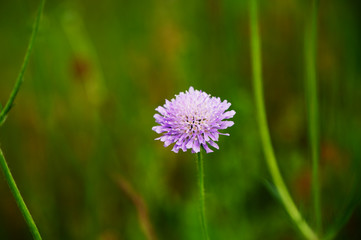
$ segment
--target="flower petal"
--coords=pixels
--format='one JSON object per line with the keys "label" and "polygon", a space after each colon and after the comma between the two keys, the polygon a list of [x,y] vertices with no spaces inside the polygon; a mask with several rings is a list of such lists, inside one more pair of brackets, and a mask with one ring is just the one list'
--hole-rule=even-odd
{"label": "flower petal", "polygon": [[163,126],[156,126],[152,127],[152,130],[159,134],[163,132]]}
{"label": "flower petal", "polygon": [[214,142],[211,140],[209,140],[208,143],[213,147],[217,149],[219,149],[219,148],[218,144]]}
{"label": "flower petal", "polygon": [[219,129],[225,129],[234,125],[234,122],[232,121],[222,121],[220,125]]}
{"label": "flower petal", "polygon": [[178,153],[179,151],[179,147],[176,145],[175,145],[172,150],[173,152]]}
{"label": "flower petal", "polygon": [[214,141],[218,141],[219,137],[219,133],[215,131],[216,132],[210,132],[209,134],[210,138]]}
{"label": "flower petal", "polygon": [[155,109],[155,110],[162,114],[162,115],[166,115],[167,112],[166,111],[163,107],[159,106]]}
{"label": "flower petal", "polygon": [[229,111],[225,112],[222,116],[223,119],[228,119],[233,117],[236,113],[234,110]]}
{"label": "flower petal", "polygon": [[206,151],[206,153],[210,153],[214,151],[210,149],[207,144],[202,144],[202,146]]}
{"label": "flower petal", "polygon": [[156,114],[152,117],[154,117],[157,123],[161,123],[164,119],[164,117],[158,114]]}
{"label": "flower petal", "polygon": [[200,145],[199,140],[195,140],[192,148],[196,153],[200,152]]}

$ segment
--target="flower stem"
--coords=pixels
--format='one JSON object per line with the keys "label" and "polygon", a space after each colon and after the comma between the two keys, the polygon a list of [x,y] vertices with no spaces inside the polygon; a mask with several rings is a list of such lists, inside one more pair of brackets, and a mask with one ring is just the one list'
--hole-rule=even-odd
{"label": "flower stem", "polygon": [[261,46],[258,25],[257,0],[250,0],[250,29],[251,53],[253,77],[254,92],[255,98],[259,129],[264,152],[267,164],[275,185],[279,194],[280,199],[292,220],[306,239],[313,240],[317,240],[318,237],[303,218],[296,206],[288,191],[280,172],[274,152],[270,136],[263,96],[262,70],[261,53]]}
{"label": "flower stem", "polygon": [[8,113],[11,109],[13,105],[15,99],[17,95],[24,80],[24,74],[28,64],[29,60],[38,31],[40,23],[42,13],[44,8],[45,2],[45,0],[41,0],[40,6],[34,23],[32,32],[28,46],[21,68],[13,89],[7,102],[4,108],[0,109],[1,110],[0,115],[0,126],[3,124],[6,119]]}
{"label": "flower stem", "polygon": [[20,210],[25,219],[26,222],[30,229],[32,235],[35,240],[42,240],[41,236],[33,219],[22,197],[14,179],[8,166],[2,151],[0,148],[0,162],[1,168],[5,176],[6,180]]}
{"label": "flower stem", "polygon": [[306,23],[305,34],[304,47],[306,75],[305,79],[306,93],[307,99],[308,121],[309,139],[311,148],[312,164],[312,190],[316,227],[317,231],[320,235],[322,231],[321,202],[319,180],[319,147],[318,108],[317,85],[316,67],[317,45],[317,20],[318,2],[317,0],[313,0],[311,8],[311,16],[307,18],[310,20]]}
{"label": "flower stem", "polygon": [[197,163],[198,177],[198,181],[200,193],[199,198],[200,214],[202,229],[203,234],[203,238],[207,240],[209,239],[208,235],[207,228],[205,213],[205,200],[204,181],[204,164],[203,159],[202,148],[201,150],[198,154],[197,152]]}

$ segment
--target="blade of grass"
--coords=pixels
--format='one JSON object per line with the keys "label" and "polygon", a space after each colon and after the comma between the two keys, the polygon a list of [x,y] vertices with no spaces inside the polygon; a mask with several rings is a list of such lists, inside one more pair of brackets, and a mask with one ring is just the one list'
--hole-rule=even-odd
{"label": "blade of grass", "polygon": [[319,175],[319,129],[318,124],[319,120],[318,111],[317,76],[316,70],[317,48],[317,22],[318,2],[317,0],[313,0],[312,3],[309,20],[306,24],[305,33],[305,38],[304,42],[305,46],[304,50],[305,56],[305,68],[306,73],[305,82],[306,87],[308,122],[309,140],[311,149],[312,169],[312,191],[316,228],[319,235],[321,234],[322,230],[321,203]]}
{"label": "blade of grass", "polygon": [[279,194],[281,200],[287,212],[299,230],[306,239],[313,240],[319,239],[318,237],[303,218],[292,199],[288,191],[280,172],[274,152],[270,136],[263,96],[262,70],[261,51],[261,45],[258,24],[258,13],[257,0],[250,0],[250,29],[251,55],[253,76],[254,94],[255,98],[259,129],[264,152],[267,163],[276,188]]}
{"label": "blade of grass", "polygon": [[24,59],[18,76],[13,89],[7,102],[3,109],[1,110],[0,115],[0,126],[2,126],[5,121],[7,116],[13,105],[16,97],[24,80],[24,76],[29,60],[38,31],[40,23],[42,13],[44,8],[45,2],[45,0],[42,0],[34,23],[32,33],[30,39]]}
{"label": "blade of grass", "polygon": [[25,203],[18,188],[9,168],[6,161],[2,151],[0,148],[0,165],[9,186],[19,208],[26,222],[30,229],[31,234],[32,234],[34,239],[38,240],[42,239],[37,227]]}
{"label": "blade of grass", "polygon": [[[32,32],[29,43],[20,72],[15,83],[14,87],[6,104],[1,110],[0,115],[0,128],[5,121],[8,114],[12,107],[16,97],[20,89],[21,84],[23,83],[23,79],[26,68],[28,64],[31,52],[38,32],[39,26],[45,3],[45,0],[42,0],[34,23]],[[1,149],[0,150],[0,165],[3,172],[6,180],[10,189],[21,212],[29,228],[32,235],[35,240],[40,240],[42,239],[37,227],[24,201],[13,177],[7,163],[5,158]]]}

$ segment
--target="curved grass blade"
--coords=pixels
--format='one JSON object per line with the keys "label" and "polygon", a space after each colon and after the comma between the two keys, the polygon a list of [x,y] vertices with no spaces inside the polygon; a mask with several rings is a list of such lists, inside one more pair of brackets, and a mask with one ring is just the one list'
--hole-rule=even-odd
{"label": "curved grass blade", "polygon": [[9,187],[12,193],[21,212],[29,228],[32,235],[35,240],[40,240],[42,239],[37,227],[25,203],[18,188],[16,183],[8,166],[2,151],[0,148],[0,165],[5,177]]}
{"label": "curved grass blade", "polygon": [[32,52],[33,47],[39,28],[41,18],[45,3],[45,0],[42,0],[34,23],[32,33],[30,39],[24,59],[18,76],[13,89],[8,100],[6,104],[2,109],[0,113],[0,126],[2,126],[5,121],[7,116],[13,105],[16,97],[24,80],[24,74],[28,64],[31,52]]}
{"label": "curved grass blade", "polygon": [[299,230],[306,239],[313,240],[319,239],[313,230],[304,219],[294,202],[288,190],[280,172],[270,136],[263,94],[262,66],[261,53],[261,42],[258,25],[258,8],[257,4],[258,0],[250,0],[250,27],[251,57],[252,63],[254,98],[255,96],[256,110],[258,123],[263,149],[267,164],[275,186],[276,187],[285,209]]}
{"label": "curved grass blade", "polygon": [[[23,63],[13,89],[7,102],[4,108],[1,108],[0,117],[0,126],[5,122],[6,118],[14,103],[16,97],[20,89],[21,84],[23,83],[23,79],[25,71],[29,61],[30,54],[32,50],[39,27],[41,18],[46,0],[42,0],[34,23],[33,29]],[[34,221],[26,205],[18,188],[9,168],[1,149],[0,150],[0,165],[3,172],[6,180],[10,189],[21,212],[29,228],[32,235],[35,240],[41,240],[42,238]]]}

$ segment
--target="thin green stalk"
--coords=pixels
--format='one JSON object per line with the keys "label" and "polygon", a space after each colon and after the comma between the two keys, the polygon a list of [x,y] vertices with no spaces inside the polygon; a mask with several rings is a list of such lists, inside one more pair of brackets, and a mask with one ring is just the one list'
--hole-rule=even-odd
{"label": "thin green stalk", "polygon": [[318,124],[319,120],[318,113],[317,79],[316,69],[317,47],[317,23],[318,1],[313,0],[312,4],[311,15],[308,22],[306,23],[304,44],[305,43],[304,51],[305,55],[305,68],[306,74],[305,81],[307,101],[308,121],[309,140],[311,148],[312,170],[312,191],[314,208],[316,227],[318,234],[321,234],[322,230],[321,203],[319,176],[319,131]]}
{"label": "thin green stalk", "polygon": [[203,238],[207,240],[209,239],[208,235],[207,228],[205,213],[205,200],[204,181],[204,164],[202,150],[198,153],[197,154],[197,161],[198,177],[198,181],[200,193],[199,199],[200,213],[201,222],[203,235]]}
{"label": "thin green stalk", "polygon": [[0,148],[0,162],[1,168],[5,176],[6,180],[20,210],[25,219],[26,222],[29,227],[34,239],[38,240],[42,239],[40,234],[34,221],[22,197],[14,179],[8,166],[2,151]]}
{"label": "thin green stalk", "polygon": [[[0,126],[2,126],[8,114],[12,107],[18,92],[23,81],[24,74],[29,61],[30,56],[35,40],[39,28],[41,17],[45,4],[45,0],[42,0],[34,23],[32,32],[27,50],[24,59],[23,63],[13,89],[7,102],[3,109],[1,107],[0,118]],[[41,236],[33,219],[22,197],[14,179],[8,166],[5,158],[1,149],[0,150],[0,165],[10,189],[21,212],[30,230],[32,235],[35,240],[42,240]]]}
{"label": "thin green stalk", "polygon": [[262,70],[261,53],[261,46],[258,25],[257,0],[250,0],[250,31],[251,53],[253,76],[254,91],[259,128],[263,149],[268,167],[282,202],[287,212],[299,230],[307,240],[317,240],[318,237],[303,218],[301,214],[297,208],[288,191],[280,172],[274,152],[270,136],[263,96]]}
{"label": "thin green stalk", "polygon": [[28,64],[29,60],[38,31],[40,23],[42,13],[44,8],[45,2],[45,0],[42,0],[34,23],[32,32],[28,46],[21,68],[13,89],[7,102],[3,109],[1,110],[0,115],[0,126],[3,125],[3,124],[6,119],[8,113],[11,109],[13,105],[15,99],[24,80],[24,74]]}

